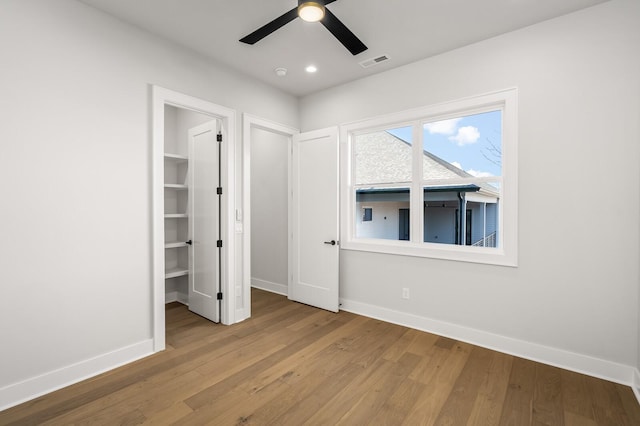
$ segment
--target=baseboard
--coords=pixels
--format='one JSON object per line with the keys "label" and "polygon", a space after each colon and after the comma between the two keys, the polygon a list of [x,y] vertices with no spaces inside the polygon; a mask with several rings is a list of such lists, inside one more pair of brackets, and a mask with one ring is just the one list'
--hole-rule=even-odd
{"label": "baseboard", "polygon": [[634,368],[632,389],[639,403],[640,403],[640,371],[636,368],[635,370]]}
{"label": "baseboard", "polygon": [[165,304],[176,302],[178,299],[177,300],[178,295],[177,291],[173,291],[171,292],[166,292],[165,295]]}
{"label": "baseboard", "polygon": [[637,370],[630,366],[625,365],[559,349],[490,333],[484,331],[405,313],[341,298],[341,309],[350,312],[435,334],[538,362],[550,365],[633,387],[636,396],[640,395],[640,377]]}
{"label": "baseboard", "polygon": [[16,383],[0,388],[0,411],[22,403],[97,375],[153,354],[153,341],[149,339],[93,358]]}
{"label": "baseboard", "polygon": [[177,291],[172,291],[174,292],[169,292],[165,293],[165,304],[166,304],[174,302],[178,302],[188,306],[188,295],[186,295]]}
{"label": "baseboard", "polygon": [[287,285],[272,282],[255,278],[251,278],[251,286],[256,288],[286,296],[288,295],[288,289]]}

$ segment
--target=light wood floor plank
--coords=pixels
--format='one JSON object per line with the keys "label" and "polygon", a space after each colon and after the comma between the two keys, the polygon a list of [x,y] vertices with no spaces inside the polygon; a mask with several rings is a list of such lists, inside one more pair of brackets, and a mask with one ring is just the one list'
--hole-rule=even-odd
{"label": "light wood floor plank", "polygon": [[565,426],[597,426],[597,423],[591,418],[582,416],[574,413],[570,411],[565,411],[564,418]]}
{"label": "light wood floor plank", "polygon": [[594,420],[593,413],[593,401],[587,387],[584,375],[566,370],[561,370],[562,392],[562,399],[565,410],[565,419],[567,412],[574,414],[573,418],[577,417],[583,419]]}
{"label": "light wood floor plank", "polygon": [[637,424],[632,423],[625,410],[617,390],[617,385],[610,382],[601,380],[591,377],[585,377],[585,381],[589,384],[589,388],[593,401],[593,410],[594,418],[598,425],[605,425],[632,426],[637,426]]}
{"label": "light wood floor plank", "polygon": [[626,415],[629,420],[629,423],[633,425],[640,425],[640,409],[638,409],[638,401],[634,395],[633,391],[629,392],[630,388],[626,386],[618,384],[614,384],[619,397],[622,404],[620,411]]}
{"label": "light wood floor plank", "polygon": [[426,385],[409,378],[405,378],[405,380],[400,384],[395,392],[385,402],[375,417],[374,423],[385,425],[401,425],[404,421],[420,397],[425,391]]}
{"label": "light wood floor plank", "polygon": [[360,400],[365,392],[370,389],[383,378],[391,374],[395,367],[395,363],[381,357],[378,361],[365,370],[352,381],[342,388],[338,389],[334,389],[334,394],[332,398],[309,418],[304,424],[311,425],[320,425],[336,423],[340,419]]}
{"label": "light wood floor plank", "polygon": [[453,386],[452,391],[440,411],[438,417],[435,422],[436,425],[449,425],[453,424],[466,425],[481,387],[489,376],[493,354],[490,350],[474,346],[465,365]]}
{"label": "light wood floor plank", "polygon": [[[204,419],[208,418],[214,413],[221,422],[231,422],[235,419],[244,419],[245,424],[266,424],[281,415],[283,411],[314,389],[318,382],[333,374],[337,368],[344,363],[345,359],[350,359],[352,355],[340,351],[333,345],[325,348],[304,362],[293,364],[287,362],[287,357],[274,361],[275,365],[284,365],[288,370],[278,378],[277,382],[273,382],[265,386],[260,386],[258,392],[244,390],[245,401],[240,405],[229,404],[228,398],[229,394],[224,394],[206,404],[195,404],[193,400],[189,405],[197,410],[184,420],[190,422],[199,423]],[[318,371],[316,359],[322,360],[323,369]],[[232,398],[243,398],[241,393],[231,394]],[[248,377],[239,378],[246,382],[252,379]],[[236,387],[240,392],[244,386],[240,385]],[[334,322],[331,326],[335,326],[338,322]],[[315,332],[310,334],[315,337]]]}
{"label": "light wood floor plank", "polygon": [[0,413],[0,425],[122,425],[137,424],[287,425],[424,425],[443,424],[475,426],[504,425],[520,426],[538,424],[575,426],[640,425],[640,406],[629,387],[492,351],[443,337],[344,312],[334,314],[290,301],[285,297],[259,290],[252,290],[252,318],[230,327],[214,324],[192,313],[178,302],[166,305],[167,350],[4,411]]}
{"label": "light wood floor plank", "polygon": [[436,348],[433,355],[427,362],[416,369],[415,379],[426,385],[424,393],[420,395],[412,409],[402,423],[408,425],[433,425],[450,394],[456,381],[463,369],[469,357],[473,346],[461,343],[449,349]]}
{"label": "light wood floor plank", "polygon": [[557,425],[564,426],[564,414],[562,396],[561,380],[560,369],[550,366],[542,364],[537,364],[532,414],[532,421],[534,425]]}
{"label": "light wood floor plank", "polygon": [[363,323],[356,333],[346,336],[293,370],[293,374],[286,379],[291,388],[254,412],[246,415],[251,419],[251,424],[297,424],[302,423],[318,409],[314,410],[307,407],[322,405],[331,398],[336,388],[341,388],[353,379],[369,366],[370,359],[376,359],[380,357],[385,347],[399,338],[403,330],[385,323],[373,320],[368,320]]}
{"label": "light wood floor plank", "polygon": [[502,410],[509,382],[509,377],[513,362],[513,357],[499,352],[493,352],[491,362],[489,366],[488,374],[484,377],[484,381],[478,390],[477,395],[471,413],[467,422],[467,426],[482,425],[490,426],[499,424]]}
{"label": "light wood floor plank", "polygon": [[364,394],[336,424],[341,425],[372,424],[382,424],[383,418],[378,413],[383,409],[385,402],[393,396],[398,388],[415,368],[419,363],[421,358],[417,355],[407,352],[395,364],[390,373],[381,378],[369,389]]}
{"label": "light wood floor plank", "polygon": [[500,422],[500,426],[524,426],[532,424],[532,408],[536,376],[535,371],[536,363],[532,361],[519,358],[514,358],[511,371],[506,395],[502,410]]}
{"label": "light wood floor plank", "polygon": [[[280,362],[291,354],[296,352],[311,344],[318,339],[324,334],[338,327],[340,324],[334,321],[322,327],[318,327],[316,330],[293,342],[288,346],[264,358],[245,369],[241,374],[235,374],[187,399],[185,401],[192,409],[196,410],[220,397],[232,389],[239,386],[246,381],[258,374],[269,366]],[[220,369],[224,370],[227,366],[220,365]]]}

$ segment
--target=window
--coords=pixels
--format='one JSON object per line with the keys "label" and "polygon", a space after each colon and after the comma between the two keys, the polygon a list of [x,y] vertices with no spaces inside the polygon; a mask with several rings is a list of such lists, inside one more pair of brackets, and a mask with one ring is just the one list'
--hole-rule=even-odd
{"label": "window", "polygon": [[342,155],[341,176],[343,198],[341,216],[342,248],[516,266],[517,240],[516,89],[499,92],[346,125],[341,128]]}
{"label": "window", "polygon": [[368,222],[372,221],[372,208],[370,207],[363,207],[363,217],[362,221],[364,222]]}
{"label": "window", "polygon": [[403,127],[382,131],[365,132],[354,137],[353,145],[354,169],[356,208],[361,208],[364,204],[376,209],[376,218],[371,220],[368,224],[357,224],[355,238],[370,238],[394,240],[398,239],[399,226],[398,209],[409,208],[410,202],[410,185],[412,178],[412,146],[410,137],[403,140],[394,139],[395,143],[389,143],[389,139],[393,138],[390,132],[410,133],[411,127]]}

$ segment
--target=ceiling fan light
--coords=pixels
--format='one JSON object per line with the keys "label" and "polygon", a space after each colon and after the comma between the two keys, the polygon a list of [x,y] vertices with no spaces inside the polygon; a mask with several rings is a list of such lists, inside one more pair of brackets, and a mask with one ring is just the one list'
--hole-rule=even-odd
{"label": "ceiling fan light", "polygon": [[298,14],[300,18],[307,22],[315,22],[319,21],[323,18],[325,14],[325,10],[324,5],[317,2],[309,1],[301,3],[298,7]]}

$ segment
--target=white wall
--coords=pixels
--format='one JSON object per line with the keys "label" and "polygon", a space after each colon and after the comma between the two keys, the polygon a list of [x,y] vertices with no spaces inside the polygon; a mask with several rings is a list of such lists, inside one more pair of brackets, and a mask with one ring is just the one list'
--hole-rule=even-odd
{"label": "white wall", "polygon": [[[6,184],[2,194],[0,268],[2,272],[0,306],[0,366],[0,408],[21,398],[59,386],[61,382],[111,366],[110,355],[130,346],[136,349],[121,356],[121,363],[148,347],[152,328],[150,83],[289,125],[298,125],[298,104],[295,98],[164,42],[76,1],[66,0],[3,0],[0,15],[0,115],[4,117],[0,130],[0,178]],[[242,254],[240,234],[235,248]]]}
{"label": "white wall", "polygon": [[[512,268],[341,250],[341,297],[346,306],[414,323],[528,356],[628,382],[630,367],[638,366],[639,203],[640,97],[640,3],[635,0],[616,0],[390,71],[301,98],[301,127],[304,131],[513,87],[519,89],[519,267]],[[411,300],[401,300],[401,287],[410,287]]]}
{"label": "white wall", "polygon": [[288,176],[289,139],[287,136],[258,128],[251,128],[251,273],[252,285],[258,287],[281,293],[287,294],[288,256]]}

